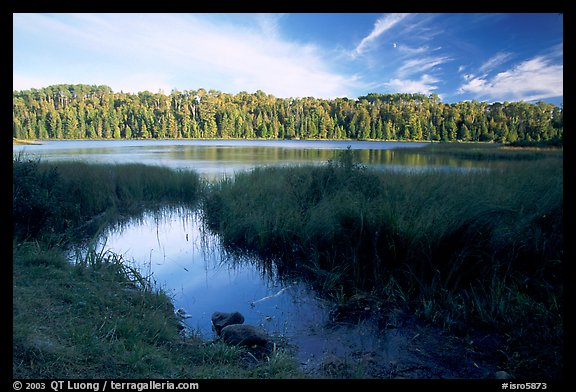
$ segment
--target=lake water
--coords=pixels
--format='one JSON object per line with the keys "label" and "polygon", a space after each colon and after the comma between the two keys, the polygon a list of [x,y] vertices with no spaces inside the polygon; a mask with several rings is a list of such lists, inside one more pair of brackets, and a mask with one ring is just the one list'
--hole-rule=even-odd
{"label": "lake water", "polygon": [[[334,326],[329,320],[330,304],[320,299],[306,283],[280,279],[274,271],[265,271],[257,259],[229,255],[220,244],[219,238],[205,230],[196,211],[167,210],[160,213],[149,213],[134,219],[121,227],[113,228],[100,239],[100,244],[133,264],[145,275],[151,274],[157,285],[169,293],[176,308],[183,308],[193,316],[185,321],[188,326],[206,339],[214,338],[211,326],[211,314],[216,311],[227,312],[240,311],[245,317],[245,323],[254,325],[266,330],[269,334],[283,336],[298,348],[298,359],[303,364],[317,363],[327,356],[345,357],[360,352],[378,352],[383,360],[393,360],[401,335],[384,334],[377,332],[377,327],[367,324]],[[475,163],[420,154],[417,149],[427,143],[327,141],[47,141],[40,145],[22,145],[13,147],[14,155],[23,153],[46,160],[78,160],[103,163],[142,163],[196,171],[206,178],[213,180],[261,165],[321,164],[335,158],[338,152],[350,147],[362,163],[375,170],[472,170],[477,168]],[[409,148],[414,154],[399,154],[392,148]]]}
{"label": "lake water", "polygon": [[[212,140],[186,140],[86,141],[45,141],[40,145],[13,145],[13,154],[25,153],[46,160],[78,160],[102,163],[138,163],[165,166],[177,169],[195,170],[207,179],[217,179],[223,176],[232,176],[236,171],[247,170],[260,165],[321,164],[336,157],[338,152],[349,147],[354,151],[358,160],[373,169],[414,171],[431,170],[474,170],[480,168],[478,163],[449,157],[440,157],[429,154],[418,154],[418,148],[428,143],[406,142],[339,141],[314,141],[310,140],[288,141]],[[409,149],[415,153],[399,154],[394,150],[399,148]]]}
{"label": "lake water", "polygon": [[[101,245],[136,265],[144,275],[152,273],[157,286],[162,288],[172,297],[175,308],[183,308],[193,316],[184,321],[205,338],[212,338],[211,316],[214,311],[228,312],[239,311],[245,316],[246,322],[266,329],[268,333],[275,335],[293,334],[297,326],[290,322],[292,317],[289,313],[297,311],[303,314],[315,314],[324,305],[319,301],[314,300],[314,296],[302,282],[284,282],[272,271],[264,271],[257,259],[230,255],[222,249],[218,237],[204,229],[198,213],[187,209],[167,210],[145,214],[118,228],[112,229],[102,237]],[[298,297],[307,298],[307,302],[295,301]],[[281,291],[280,295],[268,298],[276,294]]]}
{"label": "lake water", "polygon": [[176,309],[183,308],[191,317],[184,320],[189,329],[207,341],[215,338],[211,323],[211,316],[214,311],[229,312],[239,311],[245,318],[245,324],[254,325],[271,335],[284,338],[290,345],[296,348],[297,359],[306,371],[313,371],[327,358],[348,358],[363,352],[377,353],[385,361],[394,360],[399,345],[406,338],[396,330],[382,335],[377,325],[365,322],[357,325],[332,323],[329,316],[332,305],[320,297],[304,282],[283,279],[273,270],[264,269],[258,259],[247,256],[237,256],[227,253],[221,245],[218,237],[205,230],[197,211],[168,209],[158,212],[148,213],[136,218],[120,227],[110,229],[100,240],[100,246],[122,256],[145,276],[151,275],[156,286],[169,294]]}

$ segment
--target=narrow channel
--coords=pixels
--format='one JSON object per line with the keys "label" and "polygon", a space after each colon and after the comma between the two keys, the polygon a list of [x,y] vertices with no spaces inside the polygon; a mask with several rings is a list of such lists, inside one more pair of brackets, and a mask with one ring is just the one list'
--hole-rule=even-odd
{"label": "narrow channel", "polygon": [[172,299],[175,309],[184,308],[192,317],[185,320],[189,328],[205,340],[211,340],[215,338],[211,325],[211,316],[214,311],[227,312],[238,311],[244,315],[246,323],[262,328],[270,335],[285,338],[290,345],[296,349],[297,359],[305,369],[312,369],[327,359],[347,357],[361,353],[378,353],[379,357],[392,358],[399,342],[393,342],[379,331],[377,326],[369,323],[336,325],[330,321],[329,313],[332,305],[322,299],[304,282],[284,281],[273,271],[266,270],[257,258],[233,255],[225,251],[218,237],[204,228],[198,211],[165,209],[160,212],[149,212],[122,225],[111,229],[101,237],[100,244],[138,269],[143,275],[150,276],[157,287],[165,291]]}

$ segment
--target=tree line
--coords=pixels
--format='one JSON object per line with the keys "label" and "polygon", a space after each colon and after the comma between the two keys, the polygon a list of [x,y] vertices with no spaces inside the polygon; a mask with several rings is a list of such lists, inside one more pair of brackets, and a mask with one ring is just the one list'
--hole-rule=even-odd
{"label": "tree line", "polygon": [[320,99],[311,97],[297,98],[277,98],[260,90],[254,93],[242,92],[235,94],[203,89],[152,93],[148,91],[133,93],[115,92],[105,85],[64,84],[13,92],[13,137],[19,139],[154,139],[176,138],[209,139],[217,138],[400,140],[425,141],[467,141],[502,142],[562,140],[563,134],[563,108],[549,103],[505,102],[486,103],[474,100],[448,104],[442,102],[436,94],[429,95],[400,93],[388,94],[370,93],[355,100],[346,98]]}

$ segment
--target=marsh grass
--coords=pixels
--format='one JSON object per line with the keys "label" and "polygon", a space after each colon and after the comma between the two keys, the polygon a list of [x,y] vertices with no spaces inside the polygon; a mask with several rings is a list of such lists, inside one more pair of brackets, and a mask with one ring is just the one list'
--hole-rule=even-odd
{"label": "marsh grass", "polygon": [[167,168],[137,164],[113,165],[78,162],[44,162],[36,158],[20,155],[13,160],[13,225],[14,235],[23,239],[47,238],[55,234],[57,238],[63,233],[80,229],[91,229],[92,233],[120,214],[136,214],[153,205],[172,203],[194,205],[205,186],[196,171],[177,171]]}
{"label": "marsh grass", "polygon": [[[195,172],[179,172],[168,169],[141,165],[91,165],[77,162],[49,163],[19,155],[13,162],[13,352],[12,373],[13,378],[46,378],[50,379],[81,378],[167,379],[178,378],[295,378],[301,375],[296,362],[280,348],[264,361],[246,364],[244,349],[217,342],[206,342],[195,336],[184,340],[179,334],[171,298],[157,286],[153,276],[136,268],[95,240],[100,232],[121,218],[170,205],[174,208],[194,206],[205,186]],[[71,244],[78,244],[77,240],[86,245],[69,259]],[[79,230],[86,234],[78,237]]]}
{"label": "marsh grass", "polygon": [[128,287],[140,290],[146,292],[151,292],[157,289],[155,280],[152,274],[144,274],[138,269],[125,260],[123,256],[113,252],[106,248],[106,243],[98,244],[98,237],[95,237],[93,240],[84,245],[84,248],[80,247],[74,248],[75,255],[73,263],[82,268],[94,271],[98,271],[103,268],[107,268],[113,270],[118,275],[120,283]]}
{"label": "marsh grass", "polygon": [[132,379],[169,378],[294,378],[300,374],[293,359],[280,349],[274,352],[267,361],[248,366],[243,359],[244,349],[217,342],[207,342],[195,337],[183,340],[179,335],[171,299],[124,262],[120,257],[102,249],[93,249],[71,264],[61,252],[37,242],[20,242],[14,245],[13,260],[13,378],[128,378]]}
{"label": "marsh grass", "polygon": [[[495,329],[507,336],[511,351],[529,341],[533,347],[551,345],[547,352],[560,353],[562,337],[563,182],[562,153],[558,150],[542,152],[512,151],[501,150],[496,146],[451,146],[444,152],[486,160],[490,170],[464,173],[430,171],[424,173],[372,172],[353,162],[353,152],[348,150],[324,167],[257,168],[214,186],[204,205],[205,217],[211,228],[220,233],[228,246],[239,247],[268,258],[275,256],[283,268],[313,281],[321,291],[342,301],[360,291],[378,292],[383,301],[395,300],[413,308],[416,313],[459,334],[465,334],[475,328]],[[517,373],[546,372],[561,367],[556,357],[551,367],[538,353],[531,353],[538,358],[518,366]]]}
{"label": "marsh grass", "polygon": [[245,366],[241,349],[194,340],[182,341],[178,336],[170,298],[155,287],[152,277],[130,267],[121,257],[93,245],[78,256],[76,264],[67,262],[64,245],[81,231],[90,238],[119,218],[166,204],[194,205],[201,198],[204,218],[211,229],[220,233],[226,246],[241,253],[255,253],[276,264],[275,271],[307,279],[332,300],[343,303],[356,294],[365,291],[399,307],[409,307],[424,318],[464,336],[477,327],[495,330],[507,338],[499,353],[504,367],[517,377],[529,376],[556,377],[561,370],[563,337],[563,197],[562,150],[510,151],[487,145],[446,146],[446,150],[430,151],[436,154],[453,154],[484,161],[490,170],[469,172],[375,173],[356,163],[351,149],[324,166],[261,167],[214,184],[204,184],[196,173],[139,165],[101,165],[76,162],[48,163],[22,156],[13,161],[13,354],[13,376],[19,378],[284,378],[299,377],[297,366],[282,349],[257,366]]}

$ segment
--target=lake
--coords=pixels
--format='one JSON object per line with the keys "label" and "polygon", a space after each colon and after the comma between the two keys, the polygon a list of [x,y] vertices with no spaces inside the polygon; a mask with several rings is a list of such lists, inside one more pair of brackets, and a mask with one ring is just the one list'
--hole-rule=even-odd
{"label": "lake", "polygon": [[[398,330],[380,333],[377,326],[366,323],[355,325],[335,325],[329,321],[330,304],[321,298],[304,282],[281,279],[274,271],[265,270],[259,260],[246,256],[242,257],[228,253],[221,245],[219,238],[204,227],[197,211],[182,209],[176,211],[167,209],[157,213],[147,213],[119,227],[111,228],[100,239],[100,245],[119,255],[137,267],[143,275],[151,275],[157,286],[169,293],[176,309],[182,308],[192,315],[186,322],[190,329],[207,340],[214,339],[210,318],[214,311],[228,312],[239,311],[245,316],[245,323],[260,327],[272,335],[282,336],[297,348],[298,361],[312,369],[327,356],[346,357],[359,352],[378,352],[382,361],[394,360],[399,346],[406,338]],[[428,143],[336,141],[240,141],[236,140],[182,141],[46,141],[39,145],[14,145],[13,150],[14,155],[22,153],[49,161],[74,160],[102,163],[141,163],[195,171],[211,181],[262,165],[322,164],[336,157],[339,151],[351,147],[361,163],[374,170],[470,170],[479,169],[476,163],[445,157],[441,158],[418,153],[418,149]],[[409,149],[415,153],[397,154],[395,148]]]}
{"label": "lake", "polygon": [[[322,164],[336,157],[338,152],[349,147],[354,151],[359,162],[375,170],[402,170],[406,171],[439,170],[474,170],[482,168],[479,163],[445,156],[440,157],[429,154],[418,154],[418,148],[429,144],[418,142],[341,141],[322,141],[308,140],[286,141],[244,140],[105,140],[93,141],[60,140],[56,141],[44,141],[39,145],[13,145],[13,154],[23,153],[47,160],[78,160],[102,163],[138,163],[165,166],[177,169],[194,170],[204,177],[212,180],[227,176],[232,176],[236,171],[246,170],[263,165]],[[399,148],[408,149],[415,152],[408,154],[397,154],[395,150]]]}

